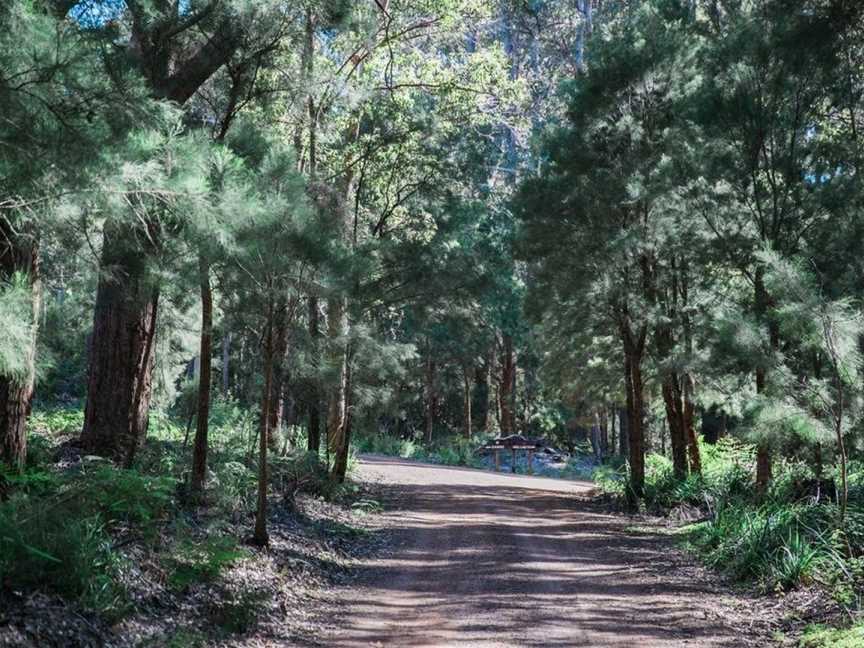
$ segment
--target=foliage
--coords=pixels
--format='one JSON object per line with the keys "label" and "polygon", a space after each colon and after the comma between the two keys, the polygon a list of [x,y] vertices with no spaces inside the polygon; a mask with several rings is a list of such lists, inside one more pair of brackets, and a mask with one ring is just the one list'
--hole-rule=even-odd
{"label": "foliage", "polygon": [[818,625],[807,626],[799,644],[800,648],[854,648],[864,643],[864,625],[859,623],[847,629],[830,628]]}
{"label": "foliage", "polygon": [[213,581],[218,577],[224,568],[247,556],[247,552],[238,549],[236,540],[228,537],[213,537],[198,541],[187,539],[180,540],[171,551],[171,557],[168,562],[170,570],[168,581],[171,587],[181,591],[196,583],[204,583]]}

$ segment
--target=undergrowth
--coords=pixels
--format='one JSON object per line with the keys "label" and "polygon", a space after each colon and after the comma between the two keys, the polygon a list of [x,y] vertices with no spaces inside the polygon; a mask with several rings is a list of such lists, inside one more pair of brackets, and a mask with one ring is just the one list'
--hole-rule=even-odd
{"label": "undergrowth", "polygon": [[[660,515],[676,515],[685,520],[697,520],[685,527],[685,544],[708,565],[734,581],[752,583],[765,592],[786,591],[808,585],[822,586],[841,607],[852,613],[861,610],[864,591],[864,487],[864,467],[854,464],[850,470],[850,500],[846,517],[842,522],[831,478],[818,480],[804,462],[778,461],[770,488],[763,496],[757,497],[754,480],[754,447],[726,437],[715,445],[701,444],[703,473],[680,480],[674,478],[671,460],[666,457],[653,454],[646,457],[644,507],[647,512]],[[625,499],[627,484],[625,470],[604,467],[595,474],[597,483],[605,494]],[[807,643],[813,646],[830,645],[821,643]]]}
{"label": "undergrowth", "polygon": [[476,467],[482,467],[482,461],[474,450],[485,441],[477,438],[467,439],[461,436],[456,436],[440,439],[427,446],[413,439],[404,439],[382,434],[373,433],[365,435],[359,435],[354,442],[354,447],[358,453],[368,453],[407,458],[445,465]]}
{"label": "undergrowth", "polygon": [[[27,467],[19,473],[0,466],[0,482],[4,483],[5,501],[0,501],[0,593],[44,591],[64,598],[111,621],[129,612],[131,601],[123,576],[131,567],[123,548],[131,544],[144,547],[162,567],[168,587],[180,593],[195,583],[215,581],[223,571],[248,554],[229,535],[224,521],[245,519],[254,507],[257,488],[257,431],[254,414],[227,401],[214,402],[208,462],[207,519],[191,528],[185,521],[193,512],[184,498],[192,451],[184,422],[155,412],[151,420],[149,437],[131,469],[118,468],[108,461],[93,457],[74,458],[74,451],[61,445],[79,435],[83,417],[79,408],[34,412],[31,421]],[[332,481],[322,460],[302,450],[271,453],[269,473],[273,498],[290,506],[300,491],[332,500],[351,494],[353,486]],[[254,601],[229,601],[213,612],[219,626],[235,632],[249,625]]]}

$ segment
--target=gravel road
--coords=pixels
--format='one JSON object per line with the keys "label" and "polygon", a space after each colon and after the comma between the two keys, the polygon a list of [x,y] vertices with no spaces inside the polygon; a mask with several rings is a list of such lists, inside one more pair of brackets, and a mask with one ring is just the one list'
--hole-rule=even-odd
{"label": "gravel road", "polygon": [[328,646],[567,646],[668,648],[682,646],[700,648],[766,645],[741,634],[730,620],[728,594],[671,548],[669,539],[635,526],[627,517],[597,512],[586,500],[591,484],[431,465],[386,457],[366,456],[360,465],[361,478],[383,482],[391,496],[387,515],[391,550],[358,566],[358,578],[341,593],[346,604],[338,616],[339,634],[325,641]]}

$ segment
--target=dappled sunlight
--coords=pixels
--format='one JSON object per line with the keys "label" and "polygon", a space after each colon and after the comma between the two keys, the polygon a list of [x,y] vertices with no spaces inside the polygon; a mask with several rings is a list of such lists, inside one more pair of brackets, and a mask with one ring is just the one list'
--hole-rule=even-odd
{"label": "dappled sunlight", "polygon": [[656,539],[625,534],[622,520],[586,510],[577,497],[585,491],[580,485],[555,483],[547,490],[545,480],[374,458],[362,465],[363,474],[373,474],[386,462],[388,479],[398,485],[399,497],[390,516],[393,526],[392,549],[383,557],[365,562],[357,567],[357,582],[344,592],[348,600],[343,629],[331,644],[337,646],[399,645],[414,646],[458,645],[471,646],[677,646],[691,638],[698,638],[701,646],[735,646],[730,629],[693,617],[687,601],[705,591],[700,585],[666,577],[668,561]]}

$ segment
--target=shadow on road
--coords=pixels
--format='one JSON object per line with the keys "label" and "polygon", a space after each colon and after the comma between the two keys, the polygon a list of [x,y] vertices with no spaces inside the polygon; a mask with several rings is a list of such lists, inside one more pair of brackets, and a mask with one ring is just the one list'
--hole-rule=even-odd
{"label": "shadow on road", "polygon": [[392,550],[387,557],[358,566],[356,582],[344,592],[349,603],[340,623],[345,633],[331,645],[599,646],[669,647],[674,646],[743,646],[734,633],[710,615],[711,585],[679,576],[680,559],[663,538],[627,529],[628,519],[593,512],[576,496],[586,488],[570,486],[571,492],[545,491],[545,480],[373,458],[364,462],[366,469],[384,470],[399,491],[388,516],[392,521]]}

